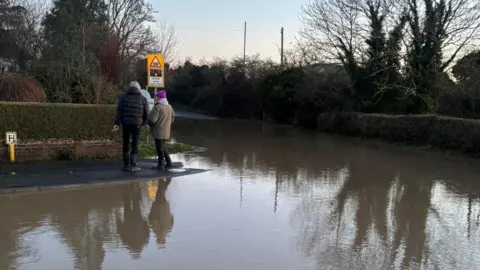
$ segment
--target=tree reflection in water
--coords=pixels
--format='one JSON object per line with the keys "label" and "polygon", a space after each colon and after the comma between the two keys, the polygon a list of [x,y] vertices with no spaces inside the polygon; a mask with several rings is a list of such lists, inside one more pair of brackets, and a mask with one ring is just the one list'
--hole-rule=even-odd
{"label": "tree reflection in water", "polygon": [[[406,161],[392,159],[378,153],[372,155],[370,151],[368,160],[361,155],[352,155],[346,168],[332,169],[321,177],[317,177],[317,181],[323,182],[322,177],[331,177],[330,182],[338,182],[338,187],[329,190],[334,194],[333,198],[326,192],[312,186],[313,194],[304,194],[298,208],[292,218],[300,235],[299,241],[302,251],[309,256],[315,256],[322,267],[361,269],[415,269],[450,264],[468,265],[469,261],[462,261],[463,255],[453,251],[442,251],[438,245],[457,245],[459,235],[445,236],[452,231],[452,225],[447,225],[444,215],[437,208],[446,205],[432,203],[435,186],[440,186],[436,180],[438,176],[451,177],[442,170],[427,170],[418,160]],[[469,228],[474,221],[471,217],[472,207],[465,203],[468,222],[460,222]],[[443,253],[452,256],[447,259],[431,256],[431,248],[435,249],[434,254]],[[455,228],[460,233],[464,230]]]}
{"label": "tree reflection in water", "polygon": [[[200,158],[212,163],[221,179],[226,171],[240,181],[240,202],[243,195],[242,185],[252,182],[259,182],[275,185],[271,190],[272,214],[285,212],[284,206],[294,200],[297,207],[293,213],[291,221],[297,235],[299,248],[306,256],[317,258],[319,269],[358,269],[443,268],[476,269],[471,262],[478,261],[479,232],[480,195],[479,166],[468,167],[467,162],[449,162],[429,156],[424,157],[385,150],[378,150],[346,141],[314,134],[305,134],[288,128],[213,122],[196,126],[177,127],[175,131],[182,131],[179,141],[209,148]],[[24,252],[35,253],[35,250],[22,250],[28,232],[40,228],[54,228],[69,247],[77,269],[100,269],[105,256],[104,245],[122,242],[124,247],[138,258],[148,242],[151,229],[158,247],[163,248],[174,221],[165,193],[172,179],[160,179],[151,191],[152,205],[145,208],[146,193],[142,195],[145,185],[139,184],[31,195],[18,199],[0,199],[0,211],[6,218],[0,225],[0,269],[14,267],[19,258],[27,257]]]}
{"label": "tree reflection in water", "polygon": [[[426,154],[413,153],[409,150],[382,144],[360,142],[261,123],[222,121],[183,120],[176,123],[174,136],[182,142],[206,147],[210,151],[200,154],[216,165],[226,164],[231,174],[241,177],[240,186],[247,181],[258,181],[274,183],[273,202],[273,211],[277,212],[283,206],[279,203],[278,196],[299,197],[303,198],[292,216],[292,223],[299,235],[299,246],[306,255],[317,257],[321,269],[329,268],[340,269],[379,269],[429,267],[437,265],[463,265],[468,268],[470,263],[461,252],[450,251],[456,248],[465,248],[464,254],[477,245],[474,239],[480,240],[480,233],[475,234],[476,221],[480,219],[480,199],[479,162],[454,159],[450,160],[437,154]],[[439,186],[446,188],[444,197],[434,196]],[[246,167],[242,161],[247,159],[256,161]],[[450,206],[445,200],[446,195],[457,198],[450,200]],[[447,216],[449,211],[456,217]],[[456,221],[460,226],[453,226]]]}

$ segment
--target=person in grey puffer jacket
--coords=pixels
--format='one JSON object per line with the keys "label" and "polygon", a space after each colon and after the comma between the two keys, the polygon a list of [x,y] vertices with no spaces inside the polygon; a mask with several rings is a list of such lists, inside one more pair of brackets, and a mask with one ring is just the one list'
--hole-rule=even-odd
{"label": "person in grey puffer jacket", "polygon": [[[116,115],[114,123],[114,131],[118,131],[120,129],[120,125],[122,126],[123,144],[123,154],[124,170],[135,172],[140,171],[140,167],[137,167],[138,151],[141,127],[146,123],[148,116],[148,101],[141,93],[141,88],[138,82],[133,81],[126,92],[120,97],[117,107]],[[131,148],[131,152],[129,151],[130,139],[132,139]]]}

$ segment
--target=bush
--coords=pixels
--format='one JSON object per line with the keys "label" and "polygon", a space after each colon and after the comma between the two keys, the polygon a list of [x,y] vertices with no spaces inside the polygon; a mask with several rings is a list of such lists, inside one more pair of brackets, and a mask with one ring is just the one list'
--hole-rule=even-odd
{"label": "bush", "polygon": [[4,73],[0,75],[0,101],[21,102],[45,102],[46,98],[45,91],[37,85],[37,82],[33,79],[19,74],[11,73]]}
{"label": "bush", "polygon": [[119,136],[112,133],[112,127],[115,114],[115,106],[111,105],[94,105],[62,104],[16,103],[0,102],[0,132],[2,136],[8,131],[17,131],[19,140],[37,140],[60,139],[85,140],[115,139]]}
{"label": "bush", "polygon": [[392,115],[366,114],[350,112],[344,113],[324,113],[319,115],[317,125],[319,130],[324,131],[366,137],[374,137],[383,139],[394,142],[403,142],[419,144],[426,144],[443,149],[455,150],[467,153],[480,153],[480,120],[465,119],[432,115]]}
{"label": "bush", "polygon": [[267,104],[268,112],[272,119],[279,123],[284,124],[288,124],[293,123],[296,109],[296,103],[294,100],[294,96],[295,92],[291,89],[285,89],[282,87],[276,87],[269,95]]}
{"label": "bush", "polygon": [[277,76],[273,76],[266,78],[270,83],[265,85],[271,87],[270,89],[261,89],[266,93],[268,93],[266,106],[267,106],[268,115],[277,122],[283,124],[290,124],[295,122],[295,115],[298,103],[295,98],[297,90],[302,88],[305,75],[303,69],[293,68],[284,71]]}
{"label": "bush", "polygon": [[316,129],[318,114],[325,112],[344,111],[352,108],[351,101],[351,84],[350,79],[342,67],[335,65],[321,65],[315,67],[305,68],[305,74],[302,84],[296,91],[296,99],[298,103],[296,114],[296,123],[298,126],[310,129]]}
{"label": "bush", "polygon": [[116,86],[109,82],[106,78],[95,76],[91,76],[81,79],[78,83],[74,89],[74,93],[73,96],[75,103],[90,104],[115,104],[118,100],[122,92]]}
{"label": "bush", "polygon": [[319,108],[313,101],[307,100],[300,103],[299,104],[297,108],[296,117],[296,124],[301,127],[304,128],[315,130],[317,126],[317,118],[319,114]]}

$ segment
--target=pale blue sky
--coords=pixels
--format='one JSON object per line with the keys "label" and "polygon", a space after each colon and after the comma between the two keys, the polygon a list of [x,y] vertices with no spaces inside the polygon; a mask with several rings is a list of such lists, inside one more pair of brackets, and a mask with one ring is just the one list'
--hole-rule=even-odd
{"label": "pale blue sky", "polygon": [[191,57],[195,61],[202,59],[210,60],[216,57],[224,57],[229,58],[243,55],[243,32],[244,22],[247,21],[247,55],[258,53],[263,57],[270,57],[275,60],[279,60],[278,51],[280,44],[280,28],[284,26],[285,45],[286,49],[293,41],[301,26],[299,19],[299,14],[302,4],[309,0],[208,0],[204,1],[194,0],[176,0],[172,1],[158,0],[149,0],[159,12],[158,17],[175,25],[180,39],[180,51],[177,59],[182,61],[187,57]]}

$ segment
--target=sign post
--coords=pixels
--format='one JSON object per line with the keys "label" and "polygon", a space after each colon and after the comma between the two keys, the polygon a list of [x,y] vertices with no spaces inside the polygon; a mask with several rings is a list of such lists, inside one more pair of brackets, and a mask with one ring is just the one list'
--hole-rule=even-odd
{"label": "sign post", "polygon": [[164,57],[162,54],[152,53],[148,53],[147,56],[147,88],[154,88],[154,96],[156,93],[158,88],[165,88],[165,82]]}
{"label": "sign post", "polygon": [[15,160],[15,146],[17,142],[17,133],[15,132],[6,132],[5,135],[5,142],[9,147],[9,152],[10,162],[14,162]]}

